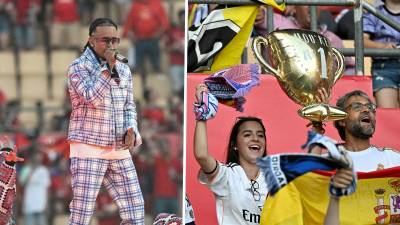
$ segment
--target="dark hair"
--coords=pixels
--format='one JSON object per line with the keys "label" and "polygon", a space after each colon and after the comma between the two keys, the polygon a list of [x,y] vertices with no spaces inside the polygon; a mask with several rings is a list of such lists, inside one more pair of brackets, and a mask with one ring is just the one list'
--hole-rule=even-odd
{"label": "dark hair", "polygon": [[[228,145],[226,163],[235,163],[240,164],[239,161],[239,156],[238,151],[234,149],[236,147],[237,143],[237,138],[241,125],[247,122],[251,121],[258,122],[262,128],[262,129],[265,135],[266,130],[263,124],[262,120],[256,117],[238,117],[237,120],[233,126],[231,132]],[[263,156],[265,156],[267,151],[265,150]],[[264,136],[265,141],[266,140],[266,136]]]}
{"label": "dark hair", "polygon": [[[345,110],[345,105],[348,100],[349,99],[354,96],[359,96],[367,99],[371,104],[372,102],[368,95],[364,92],[360,90],[355,90],[348,93],[341,97],[337,100],[336,105],[337,107],[343,110]],[[345,141],[345,131],[344,127],[339,124],[340,121],[335,121],[334,124],[335,128],[337,129],[340,136],[343,141]]]}
{"label": "dark hair", "polygon": [[[117,31],[118,29],[117,24],[115,22],[108,18],[97,18],[90,24],[89,29],[89,36],[94,35],[92,34],[96,31],[97,27],[102,26],[112,26],[116,28]],[[89,45],[88,41],[84,47],[84,51]]]}
{"label": "dark hair", "polygon": [[97,18],[90,24],[89,29],[89,36],[92,35],[95,31],[97,27],[102,26],[112,26],[116,28],[118,30],[117,24],[115,22],[108,18]]}

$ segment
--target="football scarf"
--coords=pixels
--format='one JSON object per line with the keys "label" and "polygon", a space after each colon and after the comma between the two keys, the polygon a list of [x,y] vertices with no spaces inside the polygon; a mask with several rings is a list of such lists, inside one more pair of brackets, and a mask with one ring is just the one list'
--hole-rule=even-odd
{"label": "football scarf", "polygon": [[[331,140],[331,139],[323,135],[318,134],[314,132],[309,132],[309,141],[305,144],[308,146],[315,144],[320,144],[327,148],[329,153],[328,157],[311,154],[281,154],[271,155],[257,160],[257,164],[265,176],[266,181],[269,191],[272,196],[280,189],[298,177],[315,170],[323,170],[328,171],[340,168],[352,168],[352,162],[349,156],[344,152],[340,151]],[[337,196],[349,195],[355,192],[357,179],[355,171],[353,173],[353,183],[346,189],[335,188],[331,183],[329,190],[332,195]]]}
{"label": "football scarf", "polygon": [[260,84],[259,76],[261,72],[260,66],[257,64],[244,64],[225,69],[217,72],[205,79],[204,82],[207,86],[209,90],[218,100],[221,103],[234,108],[238,111],[243,112],[243,105],[246,101],[244,97],[253,87]]}

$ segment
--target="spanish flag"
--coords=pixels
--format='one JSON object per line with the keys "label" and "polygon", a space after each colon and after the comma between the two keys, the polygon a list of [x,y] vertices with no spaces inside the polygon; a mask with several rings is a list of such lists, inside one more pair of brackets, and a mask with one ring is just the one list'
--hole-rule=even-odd
{"label": "spanish flag", "polygon": [[[400,224],[400,167],[387,169],[366,173],[358,173],[358,180],[356,192],[349,196],[341,197],[340,204],[340,225],[349,225]],[[328,190],[330,178],[333,172],[319,171],[308,173],[296,179],[284,187],[273,197],[269,196],[266,201],[261,216],[261,225],[316,225],[323,224],[329,201],[329,194]]]}

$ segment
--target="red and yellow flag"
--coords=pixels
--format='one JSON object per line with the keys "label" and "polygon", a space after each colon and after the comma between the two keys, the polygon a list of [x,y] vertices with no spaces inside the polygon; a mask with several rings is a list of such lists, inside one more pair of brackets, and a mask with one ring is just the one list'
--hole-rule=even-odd
{"label": "red and yellow flag", "polygon": [[[362,225],[385,224],[400,224],[400,167],[396,167],[389,169],[366,173],[358,173],[358,178],[357,189],[355,193],[349,196],[340,198],[340,225]],[[324,219],[329,201],[329,194],[328,187],[330,178],[333,173],[327,172],[311,172],[296,179],[283,188],[273,197],[268,197],[264,206],[261,217],[261,225],[314,225],[323,224]]]}

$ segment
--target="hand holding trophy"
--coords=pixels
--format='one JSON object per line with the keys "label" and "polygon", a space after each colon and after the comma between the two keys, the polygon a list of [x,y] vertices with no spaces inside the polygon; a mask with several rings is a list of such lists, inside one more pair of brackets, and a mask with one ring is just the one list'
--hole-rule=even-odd
{"label": "hand holding trophy", "polygon": [[[313,31],[296,29],[287,29],[272,32],[265,37],[259,36],[253,39],[252,49],[256,58],[267,71],[277,78],[280,85],[284,92],[295,102],[305,107],[297,111],[300,116],[309,120],[316,126],[320,125],[326,121],[342,120],[347,117],[347,113],[336,107],[323,103],[319,103],[319,96],[322,89],[326,91],[329,97],[333,85],[342,77],[344,69],[344,56],[336,49],[332,47],[329,40],[324,36]],[[262,44],[266,46],[271,65],[266,62],[261,53]],[[334,57],[337,64],[334,72]]]}

